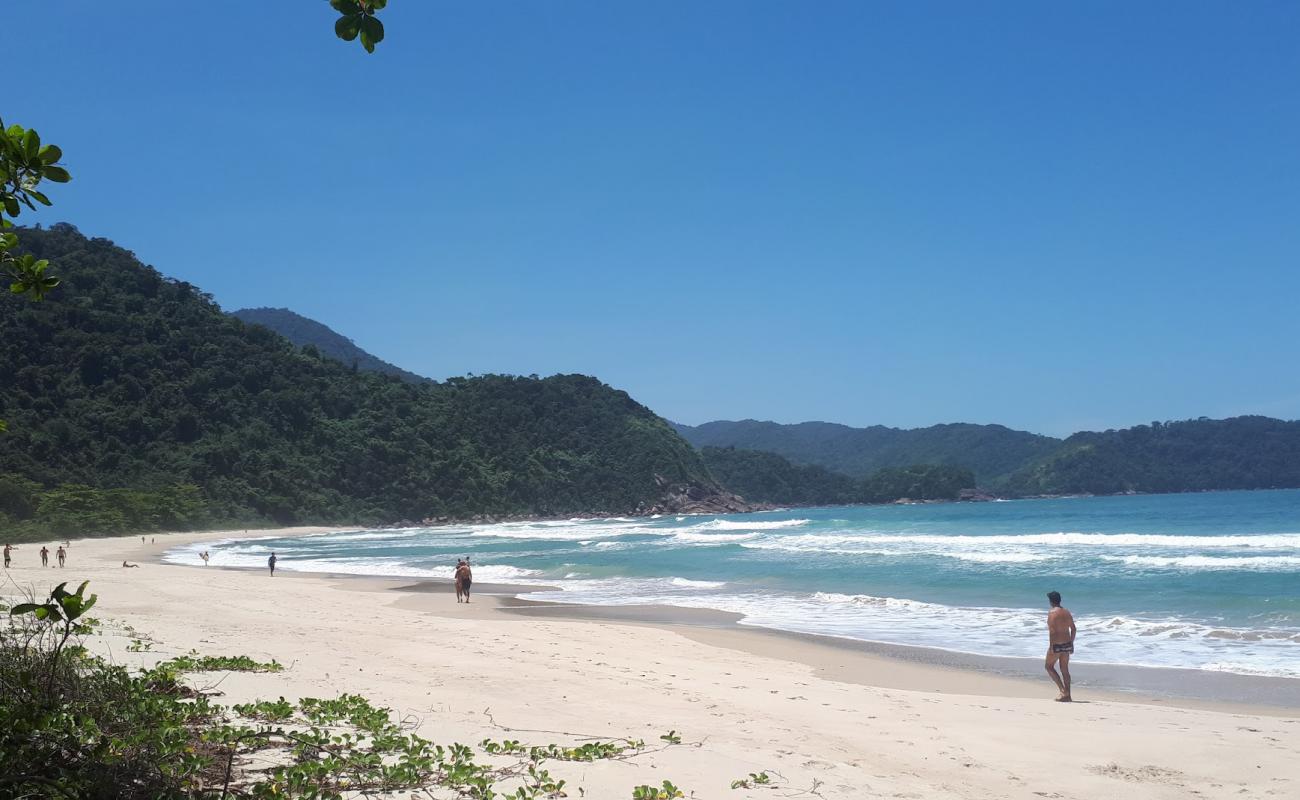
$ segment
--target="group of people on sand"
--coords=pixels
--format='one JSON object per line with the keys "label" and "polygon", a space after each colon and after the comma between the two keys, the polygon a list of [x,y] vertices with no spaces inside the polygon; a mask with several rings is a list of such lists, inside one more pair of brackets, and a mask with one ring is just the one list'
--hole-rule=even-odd
{"label": "group of people on sand", "polygon": [[467,557],[458,560],[454,575],[455,590],[458,603],[462,602],[469,603],[472,583],[472,571],[469,558]]}
{"label": "group of people on sand", "polygon": [[[59,568],[64,568],[67,556],[67,551],[71,543],[66,541],[62,544],[57,546],[55,557]],[[5,570],[12,566],[12,552],[19,549],[7,543],[3,546],[3,563]],[[50,552],[48,547],[43,545],[39,552],[42,567],[50,567]]]}

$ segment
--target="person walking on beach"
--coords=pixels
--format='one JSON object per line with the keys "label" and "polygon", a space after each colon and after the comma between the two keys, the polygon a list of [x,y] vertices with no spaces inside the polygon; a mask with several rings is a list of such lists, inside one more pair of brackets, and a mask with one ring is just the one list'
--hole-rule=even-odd
{"label": "person walking on beach", "polygon": [[66,552],[63,546],[59,546],[56,551],[56,557],[59,568],[63,568],[65,566]]}
{"label": "person walking on beach", "polygon": [[472,582],[472,573],[470,565],[467,559],[460,559],[458,563],[455,574],[455,584],[457,599],[459,602],[470,603],[470,593]]}
{"label": "person walking on beach", "polygon": [[271,577],[273,577],[278,559],[275,553],[273,552],[268,559],[268,565],[270,572]]}
{"label": "person walking on beach", "polygon": [[205,550],[200,555],[201,558],[205,566],[207,566],[210,558],[209,552]]}
{"label": "person walking on beach", "polygon": [[[1069,660],[1074,651],[1074,645],[1077,629],[1071,613],[1061,605],[1061,594],[1056,591],[1050,591],[1047,595],[1050,605],[1047,623],[1049,634],[1049,646],[1046,656],[1045,668],[1060,692],[1056,700],[1060,702],[1071,702],[1071,676],[1069,670]],[[1059,663],[1060,673],[1056,672]]]}
{"label": "person walking on beach", "polygon": [[48,562],[49,552],[47,547],[43,546],[40,551],[41,562],[43,567],[48,567]]}
{"label": "person walking on beach", "polygon": [[6,569],[10,568],[11,562],[11,552],[14,548],[10,545],[6,543],[3,549],[3,558],[4,568]]}

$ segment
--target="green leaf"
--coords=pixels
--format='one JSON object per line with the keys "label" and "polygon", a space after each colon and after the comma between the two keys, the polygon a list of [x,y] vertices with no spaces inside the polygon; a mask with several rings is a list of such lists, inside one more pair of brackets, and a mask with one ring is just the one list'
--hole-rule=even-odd
{"label": "green leaf", "polygon": [[342,14],[349,15],[359,15],[362,10],[360,4],[355,0],[330,0],[330,5],[336,10]]}
{"label": "green leaf", "polygon": [[374,46],[383,40],[384,36],[384,28],[382,22],[373,16],[367,16],[362,19],[360,29],[361,42],[364,48],[369,52],[373,52]]}
{"label": "green leaf", "polygon": [[14,616],[31,613],[37,610],[39,606],[33,603],[16,604],[10,611],[10,615]]}
{"label": "green leaf", "polygon": [[3,199],[4,210],[9,216],[14,217],[19,216],[21,209],[16,198],[6,195]]}
{"label": "green leaf", "polygon": [[65,168],[52,165],[47,165],[40,170],[44,178],[57,183],[65,183],[71,181],[71,175]]}
{"label": "green leaf", "polygon": [[32,190],[28,190],[28,194],[39,202],[46,206],[51,206],[52,204],[44,194],[34,189]]}
{"label": "green leaf", "polygon": [[42,161],[47,164],[53,164],[62,159],[62,150],[56,145],[46,145],[40,149],[39,156]]}
{"label": "green leaf", "polygon": [[356,39],[360,30],[360,16],[345,16],[339,18],[335,24],[336,35],[341,39],[348,41]]}
{"label": "green leaf", "polygon": [[36,159],[39,153],[40,147],[40,141],[39,136],[35,130],[27,130],[24,135],[23,144],[27,160]]}
{"label": "green leaf", "polygon": [[369,8],[375,11],[381,10],[385,8],[387,4],[387,0],[370,0],[369,4]]}

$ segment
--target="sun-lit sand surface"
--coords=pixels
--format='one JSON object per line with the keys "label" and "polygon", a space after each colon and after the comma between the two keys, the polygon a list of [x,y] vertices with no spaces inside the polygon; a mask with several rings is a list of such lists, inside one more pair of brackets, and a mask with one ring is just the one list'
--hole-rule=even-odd
{"label": "sun-lit sand surface", "polygon": [[[452,594],[395,590],[412,582],[322,576],[163,565],[156,560],[167,547],[224,534],[159,535],[154,545],[137,538],[73,541],[66,569],[39,568],[39,544],[22,544],[4,583],[5,596],[29,586],[44,592],[56,581],[90,579],[100,620],[124,623],[157,640],[152,652],[127,652],[125,633],[109,633],[92,645],[128,665],[144,665],[194,649],[206,654],[274,658],[289,667],[283,674],[196,675],[196,683],[218,685],[223,703],[356,692],[420,722],[419,733],[440,743],[510,737],[531,744],[571,741],[579,737],[638,738],[660,745],[659,735],[675,729],[683,743],[624,762],[550,765],[552,773],[569,780],[569,797],[628,798],[634,785],[669,779],[695,798],[821,797],[826,798],[1300,798],[1300,711],[1221,707],[1217,711],[1169,701],[1151,704],[1080,692],[1077,704],[1054,703],[1052,685],[858,654],[823,654],[791,637],[775,637],[729,628],[684,630],[631,622],[581,620],[500,610],[511,599],[480,594],[470,606],[455,604]],[[731,790],[730,781],[761,770],[772,776],[777,787]],[[122,570],[123,559],[142,566]]]}

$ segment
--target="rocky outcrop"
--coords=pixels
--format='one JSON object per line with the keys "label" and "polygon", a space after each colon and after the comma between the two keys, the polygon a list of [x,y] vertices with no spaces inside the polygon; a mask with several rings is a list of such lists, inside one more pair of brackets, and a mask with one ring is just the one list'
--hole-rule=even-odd
{"label": "rocky outcrop", "polygon": [[736,494],[727,491],[718,486],[695,483],[683,484],[672,484],[661,478],[657,478],[664,490],[659,501],[653,504],[643,504],[636,512],[641,515],[664,514],[722,514],[745,513],[773,508],[769,505],[752,503]]}

